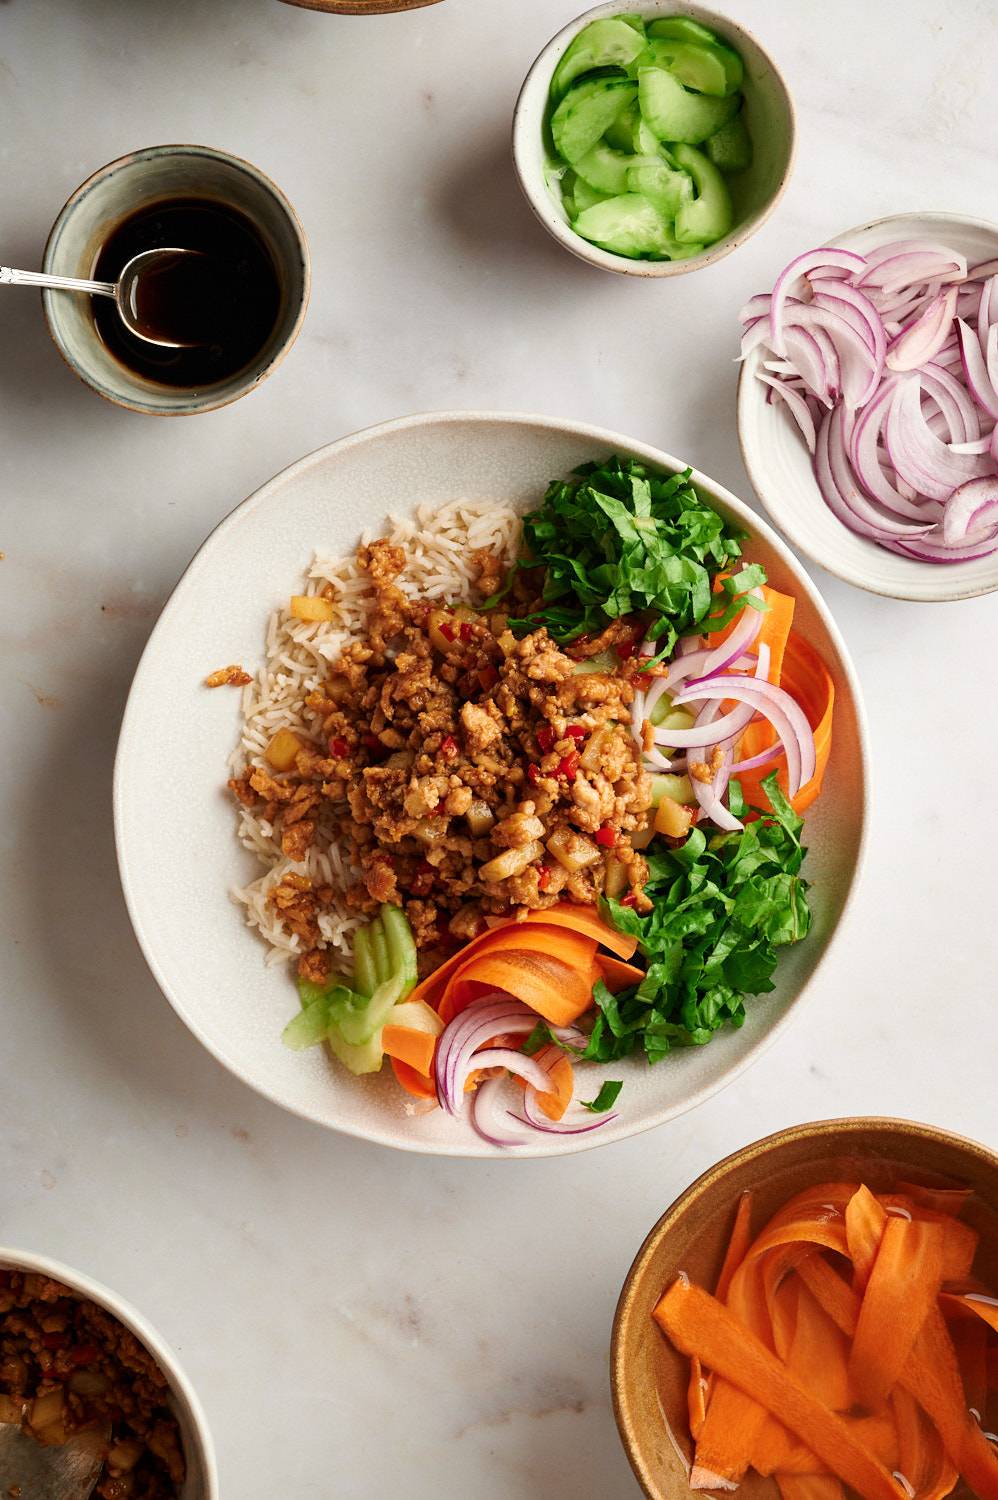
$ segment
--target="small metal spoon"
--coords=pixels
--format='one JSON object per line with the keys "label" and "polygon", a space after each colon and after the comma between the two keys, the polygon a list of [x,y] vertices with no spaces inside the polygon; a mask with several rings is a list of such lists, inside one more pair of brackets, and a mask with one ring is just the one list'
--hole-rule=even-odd
{"label": "small metal spoon", "polygon": [[125,264],[116,283],[64,277],[20,270],[0,265],[0,284],[19,285],[80,292],[113,298],[122,321],[133,336],[147,343],[167,348],[195,347],[194,341],[180,342],[147,331],[137,318],[136,289],[140,278],[158,269],[163,270],[168,262],[179,257],[201,256],[202,252],[173,247],[142,251]]}
{"label": "small metal spoon", "polygon": [[58,1446],[45,1446],[13,1424],[0,1422],[0,1495],[20,1494],[21,1500],[88,1500],[100,1476],[107,1445],[105,1433],[86,1431]]}

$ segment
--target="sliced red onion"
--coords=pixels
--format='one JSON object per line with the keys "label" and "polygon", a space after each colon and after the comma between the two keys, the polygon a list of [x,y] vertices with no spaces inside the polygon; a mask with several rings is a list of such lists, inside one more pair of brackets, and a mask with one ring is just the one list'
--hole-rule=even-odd
{"label": "sliced red onion", "polygon": [[768,386],[782,399],[801,432],[810,452],[814,454],[816,437],[815,425],[805,399],[785,382],[760,373],[758,377],[761,382]]}
{"label": "sliced red onion", "polygon": [[[661,732],[667,737],[668,745],[678,749],[701,750],[706,746],[739,734],[748,726],[755,714],[755,707],[744,702],[739,706],[711,725],[695,725],[688,730],[670,730]],[[693,690],[684,687],[673,701],[677,707],[686,701],[688,692],[697,700],[707,697],[736,696],[732,694],[723,694],[713,689],[729,680],[740,682],[751,680],[742,678],[712,677]]]}
{"label": "sliced red onion", "polygon": [[844,411],[840,406],[826,416],[819,431],[815,463],[815,476],[824,499],[835,515],[853,530],[874,540],[882,540],[885,536],[908,537],[923,535],[933,528],[932,520],[917,525],[901,522],[886,514],[864,495],[856,484],[848,459],[844,434]]}
{"label": "sliced red onion", "polygon": [[838,362],[833,349],[823,330],[818,330],[824,343],[818,341],[815,331],[794,326],[784,329],[785,347],[802,376],[807,386],[821,403],[830,407],[838,385]]}
{"label": "sliced red onion", "polygon": [[767,294],[758,294],[752,296],[739,312],[738,319],[742,324],[749,324],[761,317],[768,317],[772,298]]}
{"label": "sliced red onion", "polygon": [[947,341],[956,309],[957,289],[951,286],[946,292],[933,299],[915,321],[910,324],[892,341],[886,353],[886,366],[895,371],[908,371],[916,369],[934,358]]}
{"label": "sliced red onion", "polygon": [[[984,482],[998,480],[998,258],[967,270],[965,256],[933,241],[912,239],[878,246],[864,256],[818,249],[797,258],[781,272],[771,297],[754,296],[741,312],[751,331],[751,347],[768,346],[753,366],[770,403],[779,399],[791,413],[811,453],[818,486],[828,506],[845,525],[891,550],[932,562],[969,560],[998,550],[998,524],[989,502],[979,515]],[[678,705],[697,680],[688,672],[686,689],[673,698]]]}
{"label": "sliced red onion", "polygon": [[741,340],[740,353],[736,362],[742,361],[756,348],[768,344],[770,334],[768,318],[759,317],[745,327]]}
{"label": "sliced red onion", "polygon": [[971,534],[987,526],[990,536],[979,540],[993,540],[998,526],[998,477],[983,477],[971,480],[955,490],[948,501],[943,519],[942,532],[944,542],[963,544]]}
{"label": "sliced red onion", "polygon": [[938,520],[942,514],[938,506],[933,508],[916,504],[890,483],[883,471],[878,451],[879,436],[893,401],[897,376],[884,381],[880,390],[859,416],[853,429],[850,441],[850,458],[858,479],[869,495],[895,514],[922,524],[927,520]]}
{"label": "sliced red onion", "polygon": [[978,340],[964,321],[960,318],[957,322],[963,367],[968,386],[975,400],[992,417],[998,419],[998,392],[989,377],[985,359]]}
{"label": "sliced red onion", "polygon": [[448,1113],[457,1114],[462,1106],[464,1082],[471,1070],[469,1060],[473,1054],[493,1037],[502,1034],[529,1034],[538,1023],[539,1017],[525,1005],[500,992],[493,992],[472,1002],[451,1021],[439,1038],[434,1059],[435,1080],[440,1103]]}
{"label": "sliced red onion", "polygon": [[[727,670],[755,643],[762,626],[763,612],[747,604],[742,609],[730,633],[723,643],[707,652],[706,659],[697,672],[696,680]],[[763,599],[761,588],[755,587],[747,591],[747,596],[761,603]]]}
{"label": "sliced red onion", "polygon": [[776,742],[769,748],[748,759],[733,763],[729,770],[729,779],[737,776],[746,771],[759,769],[784,758],[785,752],[781,742]]}
{"label": "sliced red onion", "polygon": [[[698,804],[703,814],[724,831],[739,831],[745,826],[723,803],[722,798],[727,787],[733,755],[729,742],[721,748],[721,763],[710,782],[704,782],[692,775],[690,781]],[[697,718],[697,725],[711,725],[716,718],[721,708],[720,700],[713,700],[704,706]],[[716,745],[705,746],[705,761],[713,756]]]}
{"label": "sliced red onion", "polygon": [[854,284],[863,287],[876,287],[888,295],[909,284],[935,279],[948,282],[963,280],[966,276],[966,259],[940,246],[938,250],[906,251],[882,257],[871,265],[872,256],[867,257],[867,268]]}
{"label": "sliced red onion", "polygon": [[814,270],[838,267],[850,273],[862,270],[865,264],[862,257],[853,252],[830,248],[820,248],[805,253],[791,262],[779,276],[773,290],[770,306],[770,329],[772,346],[778,354],[785,355],[787,351],[784,339],[784,311],[791,290],[798,280]]}
{"label": "sliced red onion", "polygon": [[886,351],[886,342],[882,317],[868,296],[846,281],[833,281],[820,280],[812,282],[816,304],[830,306],[848,320],[863,339],[874,356],[881,358]]}
{"label": "sliced red onion", "polygon": [[523,1129],[512,1130],[509,1122],[516,1119],[509,1110],[504,1096],[508,1087],[506,1078],[496,1077],[482,1082],[475,1091],[471,1107],[471,1116],[473,1125],[478,1134],[490,1144],[503,1148],[514,1148],[528,1143],[528,1137]]}
{"label": "sliced red onion", "polygon": [[924,392],[939,409],[946,419],[951,441],[964,441],[978,437],[980,430],[980,414],[966,390],[950,371],[933,362],[928,362],[920,373]]}
{"label": "sliced red onion", "polygon": [[[756,679],[726,676],[712,679],[709,684],[687,689],[674,700],[678,705],[707,698],[732,699],[756,710],[771,722],[786,751],[790,794],[795,795],[814,775],[816,760],[814,737],[806,716],[794,698],[782,688]],[[728,734],[727,723],[735,716],[729,713],[713,724],[692,733],[715,733],[715,742]]]}
{"label": "sliced red onion", "polygon": [[953,454],[947,446],[931,432],[921,406],[921,379],[917,373],[903,377],[898,387],[888,415],[885,429],[888,451],[896,471],[923,494],[940,501],[947,500],[953,489],[979,471],[979,460],[971,456]]}

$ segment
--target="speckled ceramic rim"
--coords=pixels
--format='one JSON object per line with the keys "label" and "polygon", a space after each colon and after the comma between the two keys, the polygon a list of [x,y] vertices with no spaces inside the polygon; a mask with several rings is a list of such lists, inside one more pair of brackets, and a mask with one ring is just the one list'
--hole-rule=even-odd
{"label": "speckled ceramic rim", "polygon": [[[429,1148],[392,1130],[356,1129],[347,1124],[332,1126],[315,1114],[284,1099],[237,1065],[209,1038],[169,984],[145,932],[132,884],[121,831],[122,761],[135,709],[135,686],[156,633],[165,627],[180,604],[181,586],[205,549],[223,546],[228,528],[268,501],[273,489],[335,453],[395,431],[443,423],[456,427],[481,422],[516,425],[527,424],[579,436],[599,448],[629,453],[669,473],[687,466],[664,451],[590,424],[525,413],[469,411],[447,411],[410,415],[361,429],[309,454],[276,475],[223,518],[203,542],[167,600],[137,666],[120,729],[114,769],[113,800],[116,850],[122,889],[135,935],[154,979],[183,1022],[217,1061],[259,1094],[292,1113],[348,1135],[418,1154],[479,1158],[481,1153],[461,1147]],[[870,814],[869,736],[862,694],[851,656],[827,605],[795,556],[769,525],[724,487],[694,468],[691,482],[703,486],[762,536],[802,580],[836,650],[855,710],[863,789],[862,803],[857,809],[860,831],[855,865],[839,916],[821,958],[781,1017],[759,1032],[752,1045],[723,1076],[695,1090],[679,1103],[667,1103],[637,1125],[624,1131],[619,1139],[630,1138],[685,1114],[735,1081],[801,1015],[803,999],[846,929],[862,880],[869,838]],[[557,1155],[546,1148],[529,1145],[501,1155],[481,1155],[482,1160],[512,1162]],[[574,1154],[606,1144],[596,1134],[576,1138],[556,1156]]]}
{"label": "speckled ceramic rim", "polygon": [[[557,212],[550,193],[542,178],[539,186],[535,186],[532,165],[537,145],[534,127],[524,107],[530,93],[543,79],[545,94],[560,55],[571,39],[591,20],[614,14],[627,7],[612,0],[583,13],[561,29],[541,51],[524,80],[514,109],[512,132],[513,158],[521,189],[536,218],[553,237],[579,259],[602,269],[643,278],[678,277],[714,264],[746,242],[771,216],[786,191],[796,160],[796,116],[793,97],[782,73],[754,35],[730,16],[717,13],[697,4],[677,3],[661,14],[689,15],[712,29],[746,40],[764,56],[786,105],[789,130],[787,156],[778,187],[762,208],[699,256],[680,261],[637,260],[606,251],[577,235]],[[634,9],[642,14],[640,2]]]}
{"label": "speckled ceramic rim", "polygon": [[215,410],[230,404],[256,388],[278,367],[298,337],[309,303],[311,284],[310,254],[303,226],[288,199],[270,178],[250,162],[215,148],[186,144],[165,144],[137,150],[111,161],[95,171],[68,198],[50,230],[43,256],[43,270],[48,273],[58,240],[76,210],[97,184],[121,169],[166,155],[207,158],[225,165],[252,178],[275,202],[290,226],[299,251],[302,288],[298,311],[285,337],[264,367],[253,370],[237,387],[223,395],[213,395],[210,386],[203,395],[193,397],[188,404],[168,409],[140,399],[128,399],[108,389],[79,364],[65,344],[51,315],[52,299],[63,294],[43,289],[42,298],[48,329],[57,349],[70,370],[85,384],[111,403],[139,413],[160,416],[187,416]]}
{"label": "speckled ceramic rim", "polygon": [[[923,604],[950,602],[980,597],[998,591],[998,583],[948,587],[927,595],[907,591],[903,585],[893,588],[873,583],[848,567],[838,565],[820,553],[806,529],[790,524],[780,507],[769,503],[773,488],[748,449],[743,432],[744,424],[743,411],[750,399],[748,379],[754,379],[755,371],[747,361],[741,364],[736,395],[737,425],[738,439],[743,463],[755,492],[773,522],[798,550],[833,575],[854,586],[879,596]],[[923,213],[902,213],[879,218],[837,233],[816,243],[847,248],[851,237],[877,230],[884,230],[884,242],[889,239],[891,226],[900,220],[908,221],[917,217],[930,227],[956,224],[981,229],[993,235],[998,242],[998,225],[989,220],[941,211],[930,211]],[[939,566],[931,563],[923,563],[927,577],[939,578]],[[866,545],[879,556],[883,550],[870,540]]]}
{"label": "speckled ceramic rim", "polygon": [[707,1169],[672,1203],[646,1236],[627,1274],[616,1307],[611,1337],[610,1378],[614,1414],[622,1444],[637,1480],[648,1500],[660,1500],[661,1487],[653,1488],[654,1476],[646,1472],[630,1415],[621,1400],[627,1337],[626,1327],[641,1278],[655,1251],[677,1222],[712,1188],[743,1164],[764,1157],[784,1145],[799,1141],[848,1146],[849,1138],[875,1130],[944,1144],[972,1157],[994,1171],[998,1171],[998,1155],[976,1141],[936,1127],[909,1120],[875,1117],[849,1117],[800,1124],[774,1133],[737,1150]]}
{"label": "speckled ceramic rim", "polygon": [[[197,1394],[170,1347],[153,1327],[130,1303],[96,1280],[54,1259],[28,1251],[0,1245],[0,1268],[41,1274],[62,1282],[103,1307],[133,1332],[154,1358],[166,1376],[187,1428],[185,1448],[193,1441],[197,1446],[196,1456],[204,1487],[189,1500],[219,1500],[219,1486],[216,1459],[207,1419]],[[191,1468],[191,1454],[186,1455]]]}
{"label": "speckled ceramic rim", "polygon": [[327,13],[358,15],[365,15],[398,13],[439,3],[439,0],[282,0],[285,4]]}

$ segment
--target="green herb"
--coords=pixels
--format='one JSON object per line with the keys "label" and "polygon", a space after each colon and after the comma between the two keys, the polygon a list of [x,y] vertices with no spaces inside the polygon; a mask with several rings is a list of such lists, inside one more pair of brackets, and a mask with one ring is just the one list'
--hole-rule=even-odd
{"label": "green herb", "polygon": [[650,1063],[658,1061],[675,1046],[704,1045],[725,1022],[740,1027],[745,1019],[744,996],[772,991],[777,948],[805,937],[811,920],[801,868],[805,852],[799,838],[803,824],[779,788],[774,771],[762,785],[771,806],[742,830],[707,835],[695,827],[683,845],[673,850],[655,841],[648,851],[649,877],[645,890],[655,904],[646,917],[610,899],[604,905],[614,926],[637,937],[648,968],[642,983],[614,997],[599,983],[593,993],[599,1013],[583,1057],[605,1063],[642,1048]]}
{"label": "green herb", "polygon": [[[523,522],[525,553],[513,571],[544,570],[539,590],[542,602],[531,614],[510,618],[510,627],[520,634],[544,625],[559,644],[602,632],[612,620],[647,611],[655,616],[647,633],[657,642],[658,658],[671,655],[679,635],[692,630],[719,630],[744,607],[745,599],[734,597],[766,579],[759,564],[746,567],[724,582],[725,611],[706,620],[716,599],[713,577],[740,557],[744,533],[734,529],[690,485],[690,470],[665,478],[635,460],[615,457],[602,465],[586,464],[575,471],[577,478],[551,483],[540,508],[526,515]],[[510,590],[513,573],[502,591],[483,606],[490,609]]]}
{"label": "green herb", "polygon": [[541,1020],[534,1028],[522,1045],[522,1051],[529,1055],[534,1055],[544,1047],[552,1045],[572,1056],[582,1056],[582,1049],[572,1046],[558,1038],[551,1029],[547,1022]]}
{"label": "green herb", "polygon": [[611,1109],[617,1098],[623,1086],[622,1081],[614,1080],[607,1080],[602,1085],[596,1097],[591,1101],[580,1101],[583,1107],[594,1113],[604,1113]]}

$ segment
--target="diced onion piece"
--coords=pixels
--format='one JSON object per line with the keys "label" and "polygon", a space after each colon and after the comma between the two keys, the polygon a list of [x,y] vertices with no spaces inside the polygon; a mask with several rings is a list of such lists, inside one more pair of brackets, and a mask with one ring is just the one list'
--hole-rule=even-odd
{"label": "diced onion piece", "polygon": [[[561,825],[554,830],[547,842],[547,851],[570,873],[574,873],[597,861],[600,856],[599,848],[587,838],[565,825]],[[484,877],[487,866],[481,872]]]}
{"label": "diced onion piece", "polygon": [[444,655],[462,650],[464,644],[461,639],[458,619],[454,612],[435,609],[430,612],[428,619],[428,632],[431,643],[438,652]]}
{"label": "diced onion piece", "polygon": [[266,749],[265,758],[272,768],[280,772],[288,771],[294,766],[296,757],[302,747],[300,739],[290,730],[283,727],[274,735]]}
{"label": "diced onion piece", "polygon": [[662,835],[675,838],[685,837],[689,830],[692,819],[692,809],[678,803],[668,796],[663,796],[655,812],[654,823],[655,832]]}
{"label": "diced onion piece", "polygon": [[533,840],[519,848],[505,850],[482,866],[479,871],[480,878],[489,883],[494,883],[522,873],[543,853],[543,847],[539,841]]}
{"label": "diced onion piece", "polygon": [[36,1431],[40,1431],[61,1420],[64,1408],[64,1391],[61,1386],[36,1398],[31,1402],[30,1424]]}
{"label": "diced onion piece", "polygon": [[289,607],[291,615],[297,619],[310,622],[331,622],[337,617],[333,602],[320,596],[295,595],[291,597]]}
{"label": "diced onion piece", "polygon": [[612,853],[607,858],[604,880],[604,894],[609,897],[615,898],[625,891],[629,883],[629,866]]}
{"label": "diced onion piece", "polygon": [[118,1441],[109,1449],[106,1461],[110,1470],[115,1473],[128,1473],[135,1467],[145,1450],[145,1446],[142,1442],[132,1439],[123,1439]]}
{"label": "diced onion piece", "polygon": [[483,799],[477,798],[472,800],[465,817],[472,838],[480,838],[489,832],[495,822],[495,817],[488,805]]}

